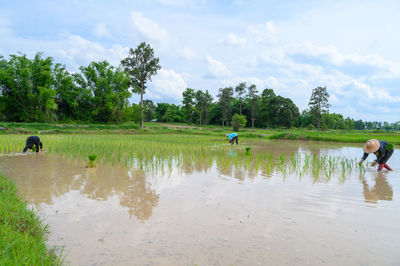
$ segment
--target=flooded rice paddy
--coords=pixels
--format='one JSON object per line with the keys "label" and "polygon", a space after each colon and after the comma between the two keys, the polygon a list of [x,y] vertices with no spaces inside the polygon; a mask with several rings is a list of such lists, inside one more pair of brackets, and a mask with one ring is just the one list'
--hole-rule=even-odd
{"label": "flooded rice paddy", "polygon": [[[396,151],[388,163],[394,170],[378,172],[370,166],[358,169],[355,162],[362,156],[362,144],[343,144],[291,141],[253,141],[246,143],[242,141],[240,145],[231,147],[225,144],[223,151],[231,161],[215,156],[210,160],[201,160],[190,163],[181,158],[164,162],[165,166],[155,167],[129,160],[114,164],[101,163],[97,169],[86,169],[86,161],[52,152],[2,155],[0,159],[0,170],[16,182],[19,192],[38,212],[50,229],[49,246],[64,247],[64,253],[71,265],[319,265],[400,265],[400,152]],[[274,163],[262,157],[261,153],[272,154]],[[323,164],[312,162],[314,155],[325,160]],[[252,154],[243,155],[244,147],[251,147]],[[312,170],[316,167],[321,167],[317,173]],[[329,164],[335,164],[329,172]]]}

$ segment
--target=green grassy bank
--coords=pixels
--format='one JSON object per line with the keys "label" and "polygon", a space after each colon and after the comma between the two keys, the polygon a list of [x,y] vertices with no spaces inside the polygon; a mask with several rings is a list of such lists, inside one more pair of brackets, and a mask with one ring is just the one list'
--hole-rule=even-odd
{"label": "green grassy bank", "polygon": [[[114,124],[60,124],[38,123],[28,123],[0,122],[0,134],[22,134],[29,135],[34,134],[38,135],[47,134],[174,134],[197,135],[207,135],[223,137],[225,133],[232,132],[232,128],[212,125],[205,126],[191,125],[176,123],[171,124],[167,123],[149,122],[145,123],[143,129],[134,123]],[[255,129],[245,128],[240,130],[240,138],[247,138],[284,139],[297,140],[329,141],[342,142],[363,143],[369,139],[374,138],[381,140],[385,140],[400,146],[400,132],[391,131],[367,130],[354,130],[350,131],[340,130],[335,130],[321,131],[302,129]]]}
{"label": "green grassy bank", "polygon": [[45,239],[47,232],[46,226],[44,226],[39,218],[34,212],[28,208],[26,203],[16,194],[16,187],[14,183],[6,178],[3,174],[0,174],[0,261],[0,265],[61,265],[62,261],[61,257],[56,256],[54,250],[46,247]]}
{"label": "green grassy bank", "polygon": [[380,140],[385,140],[393,144],[400,145],[400,134],[397,132],[390,132],[368,131],[323,131],[319,132],[317,131],[295,130],[288,130],[281,132],[276,132],[268,137],[271,139],[279,139],[302,140],[325,141],[341,142],[358,143],[363,143],[372,138]]}

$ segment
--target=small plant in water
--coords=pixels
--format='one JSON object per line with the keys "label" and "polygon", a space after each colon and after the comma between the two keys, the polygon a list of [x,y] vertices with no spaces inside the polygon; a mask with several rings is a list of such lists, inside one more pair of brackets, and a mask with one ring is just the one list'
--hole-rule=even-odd
{"label": "small plant in water", "polygon": [[246,152],[246,155],[251,155],[251,151],[250,150],[251,148],[249,146],[245,148]]}
{"label": "small plant in water", "polygon": [[89,155],[88,156],[89,162],[87,168],[95,168],[97,167],[95,163],[96,158],[97,160],[97,155],[91,154]]}

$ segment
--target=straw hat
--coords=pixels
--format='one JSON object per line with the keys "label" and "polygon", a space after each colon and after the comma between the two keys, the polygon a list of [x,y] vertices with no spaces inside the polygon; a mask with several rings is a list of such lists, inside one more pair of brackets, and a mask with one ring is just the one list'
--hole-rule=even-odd
{"label": "straw hat", "polygon": [[374,139],[371,139],[367,141],[364,146],[363,149],[365,153],[372,153],[378,151],[378,150],[380,146],[380,144],[378,140]]}

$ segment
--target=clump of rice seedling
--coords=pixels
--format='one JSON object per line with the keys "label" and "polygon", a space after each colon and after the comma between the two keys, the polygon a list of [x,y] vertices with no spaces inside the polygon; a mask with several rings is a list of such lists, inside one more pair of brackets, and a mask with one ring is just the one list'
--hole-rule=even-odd
{"label": "clump of rice seedling", "polygon": [[97,155],[91,154],[89,155],[88,156],[89,162],[87,168],[96,168],[97,166],[95,162],[96,158],[97,160]]}
{"label": "clump of rice seedling", "polygon": [[251,151],[250,150],[251,148],[249,146],[245,148],[246,152],[246,155],[251,155]]}
{"label": "clump of rice seedling", "polygon": [[392,151],[394,148],[393,144],[390,143],[386,145],[385,149],[388,151]]}

